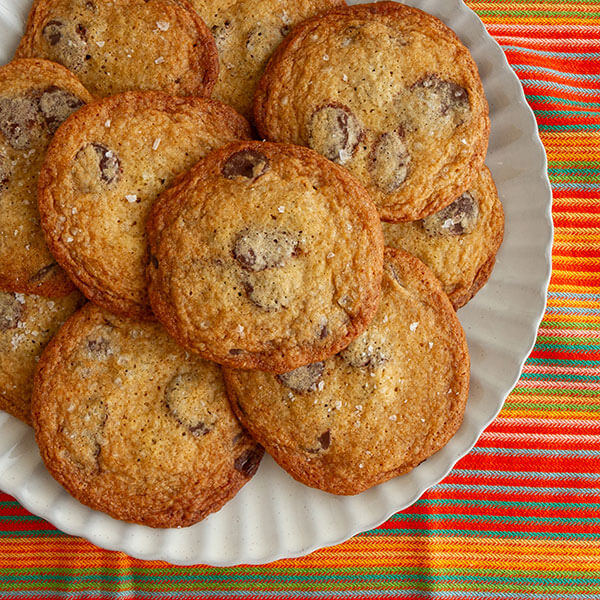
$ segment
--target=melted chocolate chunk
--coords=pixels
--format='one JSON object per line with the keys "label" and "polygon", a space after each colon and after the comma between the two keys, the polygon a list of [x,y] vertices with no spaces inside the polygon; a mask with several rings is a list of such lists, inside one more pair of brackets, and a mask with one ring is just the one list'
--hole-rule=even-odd
{"label": "melted chocolate chunk", "polygon": [[297,237],[285,231],[247,231],[238,234],[234,245],[233,254],[238,263],[247,270],[256,272],[272,268],[283,267],[292,258],[296,256],[298,245]]}
{"label": "melted chocolate chunk", "polygon": [[477,202],[469,192],[466,192],[454,202],[440,211],[422,220],[422,226],[427,233],[432,236],[458,236],[471,233],[476,227],[479,217],[479,207]]}
{"label": "melted chocolate chunk", "polygon": [[362,136],[362,129],[358,120],[349,108],[343,105],[331,103],[321,107],[315,110],[312,115],[309,127],[309,135],[308,146],[315,150],[330,160],[343,165],[350,160]]}
{"label": "melted chocolate chunk", "polygon": [[427,107],[434,107],[443,117],[453,113],[459,122],[464,121],[464,116],[470,109],[469,97],[467,91],[462,87],[455,83],[441,79],[437,74],[428,74],[414,84],[411,89],[415,92],[420,95]]}
{"label": "melted chocolate chunk", "polygon": [[83,144],[75,156],[72,170],[73,178],[79,190],[85,193],[98,193],[105,189],[116,187],[120,179],[122,171],[120,160],[115,152],[104,145],[96,142]]}
{"label": "melted chocolate chunk", "polygon": [[307,448],[306,451],[312,454],[319,454],[326,450],[330,447],[331,441],[331,434],[329,429],[323,433],[317,438],[318,446],[313,448]]}
{"label": "melted chocolate chunk", "polygon": [[54,133],[58,128],[73,112],[81,107],[84,103],[80,98],[69,92],[56,86],[51,86],[42,92],[39,101],[40,110],[45,120],[50,133]]}
{"label": "melted chocolate chunk", "polygon": [[31,95],[24,95],[13,97],[6,96],[0,97],[0,131],[10,146],[18,150],[24,150],[30,148],[40,136],[42,125],[42,120],[37,99]]}
{"label": "melted chocolate chunk", "polygon": [[50,46],[50,58],[63,65],[74,72],[80,71],[83,66],[87,56],[88,56],[87,31],[86,27],[81,24],[66,23],[58,19],[54,19],[47,22],[42,31],[42,34]]}
{"label": "melted chocolate chunk", "polygon": [[203,394],[201,381],[196,373],[185,373],[172,377],[165,389],[165,402],[169,412],[181,425],[185,427],[196,437],[202,437],[213,430],[217,422],[217,415],[215,411],[211,411],[210,399]]}
{"label": "melted chocolate chunk", "polygon": [[408,175],[411,158],[404,142],[402,134],[397,131],[382,134],[374,145],[369,156],[369,169],[371,177],[376,186],[386,193],[392,193],[398,189],[404,182]]}
{"label": "melted chocolate chunk", "polygon": [[42,268],[36,273],[30,277],[29,281],[33,284],[40,284],[47,280],[56,275],[60,268],[58,264],[54,262]]}
{"label": "melted chocolate chunk", "polygon": [[354,340],[346,349],[340,352],[339,356],[349,365],[356,368],[365,368],[373,370],[385,364],[389,359],[389,350],[382,341],[376,339],[367,331]]}
{"label": "melted chocolate chunk", "polygon": [[234,464],[234,468],[247,478],[251,478],[257,471],[263,455],[262,447],[258,446],[253,448],[248,449],[235,459]]}
{"label": "melted chocolate chunk", "polygon": [[277,379],[285,386],[297,392],[303,393],[312,392],[316,390],[320,381],[322,381],[325,366],[324,362],[317,362],[308,365],[302,366],[296,369],[286,373],[277,375]]}
{"label": "melted chocolate chunk", "polygon": [[23,310],[23,306],[14,293],[10,293],[0,292],[0,333],[17,327],[21,319]]}
{"label": "melted chocolate chunk", "polygon": [[268,171],[270,166],[268,158],[261,152],[254,150],[242,150],[232,154],[224,163],[222,169],[223,176],[229,179],[234,179],[237,177],[243,177],[249,179],[256,179]]}

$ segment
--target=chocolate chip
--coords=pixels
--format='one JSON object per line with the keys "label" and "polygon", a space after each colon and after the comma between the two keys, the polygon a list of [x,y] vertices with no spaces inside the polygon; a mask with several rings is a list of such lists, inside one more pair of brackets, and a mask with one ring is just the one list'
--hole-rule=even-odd
{"label": "chocolate chip", "polygon": [[389,359],[389,350],[382,340],[378,339],[368,331],[366,331],[352,342],[346,349],[338,354],[349,366],[357,368],[366,368],[373,370],[385,364]]}
{"label": "chocolate chip", "polygon": [[258,446],[247,450],[235,459],[234,464],[234,468],[247,478],[253,477],[257,470],[263,455],[262,447]]}
{"label": "chocolate chip", "polygon": [[159,265],[159,261],[158,260],[154,255],[150,254],[149,259],[152,265],[155,269],[158,269]]}
{"label": "chocolate chip", "polygon": [[469,192],[466,192],[454,202],[440,211],[422,220],[422,226],[427,233],[432,236],[458,236],[471,233],[476,227],[479,217],[479,207],[477,202]]}
{"label": "chocolate chip", "polygon": [[223,165],[222,170],[223,176],[229,179],[234,179],[237,177],[242,177],[250,179],[256,179],[268,171],[270,165],[267,157],[261,152],[254,150],[241,150],[230,155]]}
{"label": "chocolate chip", "polygon": [[56,274],[56,273],[60,268],[56,262],[55,262],[41,268],[40,270],[30,277],[29,282],[33,284],[41,283],[49,279]]}
{"label": "chocolate chip", "polygon": [[74,181],[79,190],[85,193],[98,193],[107,188],[114,188],[120,180],[122,170],[119,158],[116,153],[100,143],[92,142],[83,145],[75,156],[72,171]]}
{"label": "chocolate chip", "polygon": [[37,99],[31,95],[24,95],[13,97],[0,97],[0,131],[3,135],[10,146],[18,150],[22,150],[30,148],[39,137],[42,124],[42,120]]}
{"label": "chocolate chip", "polygon": [[327,325],[325,324],[326,325],[322,325],[322,326],[319,333],[319,339],[323,340],[324,339],[329,335],[329,331]]}
{"label": "chocolate chip", "polygon": [[470,110],[470,105],[468,93],[463,87],[453,82],[441,79],[437,74],[429,74],[420,79],[410,88],[415,92],[420,95],[427,107],[434,107],[441,115],[445,116],[453,112],[461,123],[464,119],[464,114]]}
{"label": "chocolate chip", "polygon": [[47,22],[42,31],[42,35],[47,41],[51,48],[49,58],[63,65],[74,72],[80,71],[88,54],[87,33],[86,27],[80,23],[74,24],[70,22],[68,23],[55,19]]}
{"label": "chocolate chip", "polygon": [[308,145],[315,150],[330,160],[343,165],[350,160],[362,136],[362,131],[360,123],[349,108],[340,104],[328,104],[317,109],[313,112],[309,126],[309,136]]}
{"label": "chocolate chip", "polygon": [[69,437],[74,442],[72,446],[74,452],[72,457],[82,470],[100,471],[101,467],[100,462],[102,449],[103,433],[108,417],[108,410],[104,401],[97,397],[90,397],[82,401],[77,409],[77,420],[75,424],[76,428]]}
{"label": "chocolate chip", "polygon": [[234,257],[244,269],[255,272],[267,269],[283,267],[296,253],[298,246],[298,237],[285,231],[246,230],[237,235],[233,250]]}
{"label": "chocolate chip", "polygon": [[23,305],[19,301],[14,293],[10,293],[0,292],[0,333],[17,327],[21,319],[23,309]]}
{"label": "chocolate chip", "polygon": [[0,192],[5,191],[8,187],[9,182],[12,174],[12,163],[9,159],[4,153],[0,152]]}
{"label": "chocolate chip", "polygon": [[318,446],[313,448],[307,448],[306,451],[312,454],[319,454],[326,450],[330,447],[331,441],[331,434],[329,429],[323,433],[317,438]]}
{"label": "chocolate chip", "polygon": [[369,156],[369,169],[371,177],[378,188],[387,193],[392,193],[398,189],[404,182],[408,175],[411,158],[404,142],[403,136],[401,131],[395,131],[381,134],[373,147]]}
{"label": "chocolate chip", "polygon": [[325,366],[324,362],[318,362],[303,366],[289,372],[283,374],[277,375],[277,379],[285,386],[297,392],[303,393],[315,391],[323,376]]}
{"label": "chocolate chip", "polygon": [[54,133],[62,123],[66,120],[68,116],[85,104],[81,99],[69,92],[56,86],[51,86],[42,92],[39,101],[39,105],[40,109],[50,133]]}
{"label": "chocolate chip", "polygon": [[166,405],[169,412],[181,425],[185,427],[196,437],[201,437],[213,430],[217,422],[217,413],[211,405],[214,401],[205,391],[197,373],[185,373],[174,376],[166,386],[164,396]]}
{"label": "chocolate chip", "polygon": [[244,352],[244,350],[240,349],[235,349],[235,348],[229,350],[229,354],[233,356],[238,356],[243,354]]}

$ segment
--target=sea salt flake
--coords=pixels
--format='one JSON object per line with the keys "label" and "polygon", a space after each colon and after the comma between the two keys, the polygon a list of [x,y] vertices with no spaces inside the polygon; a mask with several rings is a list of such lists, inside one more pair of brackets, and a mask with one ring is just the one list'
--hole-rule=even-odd
{"label": "sea salt flake", "polygon": [[364,464],[363,463],[359,463],[359,468],[362,469],[364,468]]}
{"label": "sea salt flake", "polygon": [[323,60],[326,61],[330,60],[329,59],[329,55],[328,54],[324,54],[323,56]]}
{"label": "sea salt flake", "polygon": [[109,128],[111,125],[111,120],[109,119],[107,119],[104,124],[106,128]]}
{"label": "sea salt flake", "polygon": [[155,22],[158,29],[162,31],[166,31],[168,30],[170,26],[169,22],[168,22],[160,20]]}
{"label": "sea salt flake", "polygon": [[391,415],[389,418],[390,421],[397,421],[397,415],[393,414],[395,415]]}
{"label": "sea salt flake", "polygon": [[97,46],[101,48],[105,45],[105,41],[97,41],[95,42]]}
{"label": "sea salt flake", "polygon": [[160,64],[164,62],[165,61],[164,57],[161,56],[154,60],[155,64]]}
{"label": "sea salt flake", "polygon": [[284,213],[285,211],[285,207],[283,206],[279,206],[278,208],[278,212],[280,213]]}
{"label": "sea salt flake", "polygon": [[324,389],[324,381],[320,381],[317,386],[317,388],[320,392],[321,391]]}
{"label": "sea salt flake", "polygon": [[339,400],[335,402],[335,407],[336,409],[340,409],[342,406],[342,402]]}
{"label": "sea salt flake", "polygon": [[429,349],[432,349],[433,345],[434,345],[433,342],[430,341],[428,344]]}
{"label": "sea salt flake", "polygon": [[239,324],[236,330],[238,334],[240,334],[241,335],[244,331],[244,326],[243,326],[240,324]]}
{"label": "sea salt flake", "polygon": [[417,328],[419,324],[419,322],[413,322],[409,327],[411,331],[412,332],[416,331]]}
{"label": "sea salt flake", "polygon": [[348,76],[344,73],[342,76],[343,81],[346,82],[348,81]]}
{"label": "sea salt flake", "polygon": [[127,194],[125,197],[129,203],[135,203],[137,200],[137,195],[133,194]]}
{"label": "sea salt flake", "polygon": [[153,143],[152,148],[154,151],[157,150],[161,142],[161,138],[156,138]]}

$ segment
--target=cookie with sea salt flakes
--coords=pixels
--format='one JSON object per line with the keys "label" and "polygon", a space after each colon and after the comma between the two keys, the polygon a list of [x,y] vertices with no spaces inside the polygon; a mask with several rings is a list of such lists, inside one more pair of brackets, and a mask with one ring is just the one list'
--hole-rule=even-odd
{"label": "cookie with sea salt flakes", "polygon": [[156,197],[181,173],[210,151],[231,141],[250,137],[250,129],[245,119],[220,102],[206,99],[173,97],[157,92],[127,92],[90,104],[57,132],[40,175],[39,204],[43,227],[50,247],[57,260],[87,297],[115,313],[134,318],[152,318],[147,296],[144,271],[148,256],[144,227],[147,214]]}
{"label": "cookie with sea salt flakes", "polygon": [[212,31],[216,41],[220,62],[220,70],[213,96],[232,106],[246,117],[250,116],[254,91],[266,64],[272,53],[294,26],[309,17],[333,7],[346,5],[343,0],[190,0],[190,2]]}
{"label": "cookie with sea salt flakes", "polygon": [[176,95],[209,96],[218,75],[218,57],[214,39],[206,25],[184,0],[35,0],[29,15],[25,33],[16,51],[16,57],[41,57],[60,63],[76,74],[88,90],[97,98],[131,90],[157,90]]}
{"label": "cookie with sea salt flakes", "polygon": [[0,291],[0,409],[31,425],[30,403],[35,367],[43,349],[66,319],[72,315],[83,303],[84,299],[78,291],[62,298],[50,299],[39,296]]}
{"label": "cookie with sea salt flakes", "polygon": [[314,363],[277,376],[257,371],[224,370],[228,393],[233,409],[247,430],[284,469],[302,483],[336,494],[355,494],[412,469],[447,443],[461,425],[469,388],[469,357],[463,330],[449,301],[432,272],[416,258],[400,250],[386,249],[381,302],[376,316],[367,330],[343,351],[331,359]]}
{"label": "cookie with sea salt flakes", "polygon": [[254,104],[255,122],[261,135],[271,140],[308,146],[349,169],[373,195],[383,220],[406,221],[420,219],[445,207],[466,190],[483,163],[487,148],[489,129],[488,108],[476,65],[467,49],[450,29],[437,19],[417,9],[395,2],[379,2],[336,9],[301,23],[282,43],[270,61],[257,89]]}
{"label": "cookie with sea salt flakes", "polygon": [[74,287],[65,273],[59,267],[47,248],[41,227],[37,205],[37,189],[38,175],[49,143],[58,126],[72,113],[91,100],[91,96],[76,78],[65,68],[48,61],[35,59],[17,60],[0,67],[0,290],[54,297],[63,296],[73,291]]}
{"label": "cookie with sea salt flakes", "polygon": [[151,257],[147,270],[151,305],[157,317],[184,347],[206,358],[228,366],[281,372],[328,357],[345,347],[366,328],[375,313],[379,296],[383,256],[383,238],[377,211],[368,194],[350,173],[309,149],[296,146],[259,142],[237,142],[212,152],[157,199],[147,223]]}
{"label": "cookie with sea salt flakes", "polygon": [[76,498],[85,504],[119,519],[156,527],[188,526],[219,510],[257,471],[263,451],[246,433],[234,416],[228,404],[222,373],[219,366],[189,355],[176,344],[157,323],[135,321],[117,317],[89,303],[64,325],[43,354],[36,372],[32,402],[32,416],[36,437],[42,457],[50,473]]}
{"label": "cookie with sea salt flakes", "polygon": [[456,310],[465,305],[489,279],[495,262],[496,255],[503,239],[504,223],[504,214],[492,176],[485,165],[470,188],[446,208],[422,220],[408,223],[383,223],[386,246],[400,248],[416,256],[428,265],[440,280]]}

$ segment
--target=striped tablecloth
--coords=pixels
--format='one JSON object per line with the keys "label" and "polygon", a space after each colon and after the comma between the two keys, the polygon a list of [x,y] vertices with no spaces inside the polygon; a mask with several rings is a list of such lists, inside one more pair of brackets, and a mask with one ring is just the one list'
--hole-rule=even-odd
{"label": "striped tablecloth", "polygon": [[144,563],[118,553],[103,551],[80,539],[69,537],[21,508],[11,497],[0,494],[0,598],[108,597],[167,598],[361,598],[510,599],[600,599],[600,22],[600,1],[582,0],[574,2],[515,0],[511,2],[468,1],[501,45],[524,86],[527,98],[536,114],[547,153],[554,196],[553,212],[556,231],[548,306],[533,353],[499,417],[482,436],[475,449],[416,504],[378,527],[334,548],[320,550],[305,558],[281,561],[266,566],[229,568],[175,567],[160,562]]}

